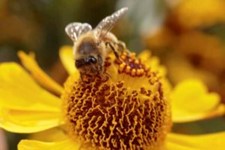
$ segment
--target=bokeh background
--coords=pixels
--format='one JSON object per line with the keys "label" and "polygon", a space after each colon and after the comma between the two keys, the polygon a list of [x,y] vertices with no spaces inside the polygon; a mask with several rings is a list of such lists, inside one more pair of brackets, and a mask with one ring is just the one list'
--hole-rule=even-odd
{"label": "bokeh background", "polygon": [[[106,16],[118,9],[125,6],[130,8],[127,14],[116,26],[112,31],[120,40],[124,41],[129,49],[138,53],[145,49],[149,49],[167,69],[167,75],[172,85],[175,85],[181,81],[190,78],[197,78],[203,81],[207,85],[209,90],[220,94],[222,102],[225,102],[225,0],[139,0],[73,0],[0,0],[0,62],[14,61],[18,62],[17,51],[22,50],[28,52],[32,51],[36,54],[36,58],[42,68],[56,80],[61,83],[63,83],[67,75],[59,60],[58,51],[62,45],[72,45],[72,43],[63,30],[69,22],[86,22],[90,24],[94,27]],[[184,124],[175,124],[173,128],[174,132],[180,132],[190,134],[208,133],[225,130],[225,122],[223,117],[214,119]],[[0,150],[7,149],[14,150],[19,139],[28,135],[19,135],[0,131]],[[7,141],[8,146],[4,146],[4,137]]]}

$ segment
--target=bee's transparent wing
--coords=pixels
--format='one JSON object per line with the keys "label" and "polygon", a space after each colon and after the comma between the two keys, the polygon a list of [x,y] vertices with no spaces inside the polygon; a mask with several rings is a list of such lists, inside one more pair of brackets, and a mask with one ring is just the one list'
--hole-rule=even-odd
{"label": "bee's transparent wing", "polygon": [[65,31],[70,38],[75,42],[76,42],[77,38],[81,35],[87,32],[92,30],[91,24],[90,26],[88,23],[79,23],[75,22],[73,23],[68,24],[65,28]]}
{"label": "bee's transparent wing", "polygon": [[97,37],[101,37],[100,38],[105,36],[115,25],[122,16],[124,16],[125,12],[126,13],[128,9],[129,8],[126,7],[122,8],[119,10],[113,13],[112,15],[108,16],[105,18],[96,26],[95,30]]}

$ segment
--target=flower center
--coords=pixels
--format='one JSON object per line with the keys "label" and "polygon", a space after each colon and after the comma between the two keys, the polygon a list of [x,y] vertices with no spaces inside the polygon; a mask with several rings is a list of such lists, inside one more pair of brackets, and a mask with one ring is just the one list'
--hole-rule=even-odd
{"label": "flower center", "polygon": [[163,92],[162,84],[159,77],[155,72],[151,72],[140,60],[137,60],[133,54],[124,53],[121,56],[119,61],[112,61],[116,58],[110,57],[106,59],[106,71],[109,77],[107,78],[96,77],[93,82],[88,83],[75,79],[72,75],[65,84],[65,92],[63,96],[66,121],[68,127],[68,131],[72,138],[79,138],[85,143],[89,143],[97,149],[122,149],[126,150],[147,149],[157,149],[163,142],[167,133],[170,128],[170,118],[168,105]]}
{"label": "flower center", "polygon": [[116,61],[116,62],[119,66],[118,71],[119,69],[119,73],[125,73],[134,77],[135,76],[143,76],[148,74],[149,69],[145,67],[146,66],[142,64],[140,59],[138,59],[135,57],[135,53],[130,53],[130,54],[126,52],[122,53],[120,57],[120,61]]}

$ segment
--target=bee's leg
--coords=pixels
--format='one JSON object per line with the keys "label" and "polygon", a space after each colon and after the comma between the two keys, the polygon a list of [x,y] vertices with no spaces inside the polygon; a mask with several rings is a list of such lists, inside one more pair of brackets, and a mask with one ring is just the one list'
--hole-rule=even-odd
{"label": "bee's leg", "polygon": [[119,57],[119,56],[122,52],[126,51],[126,47],[125,43],[120,41],[116,42],[111,42],[113,41],[109,42],[106,42],[106,46],[110,48],[118,59]]}
{"label": "bee's leg", "polygon": [[110,74],[106,72],[103,73],[109,78],[112,78]]}
{"label": "bee's leg", "polygon": [[86,78],[85,75],[84,75],[80,73],[80,77],[81,81],[85,81]]}
{"label": "bee's leg", "polygon": [[120,41],[119,41],[116,43],[120,52],[124,52],[126,49],[126,44],[124,42]]}
{"label": "bee's leg", "polygon": [[115,47],[115,43],[111,42],[106,42],[106,46],[111,49],[116,57],[117,58],[119,58],[119,54],[117,49]]}

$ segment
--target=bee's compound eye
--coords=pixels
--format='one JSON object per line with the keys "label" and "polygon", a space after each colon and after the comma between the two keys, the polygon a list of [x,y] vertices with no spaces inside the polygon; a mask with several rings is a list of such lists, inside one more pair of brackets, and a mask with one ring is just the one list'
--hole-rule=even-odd
{"label": "bee's compound eye", "polygon": [[97,63],[97,59],[95,57],[91,56],[89,56],[87,60],[88,63],[93,63],[93,64]]}

